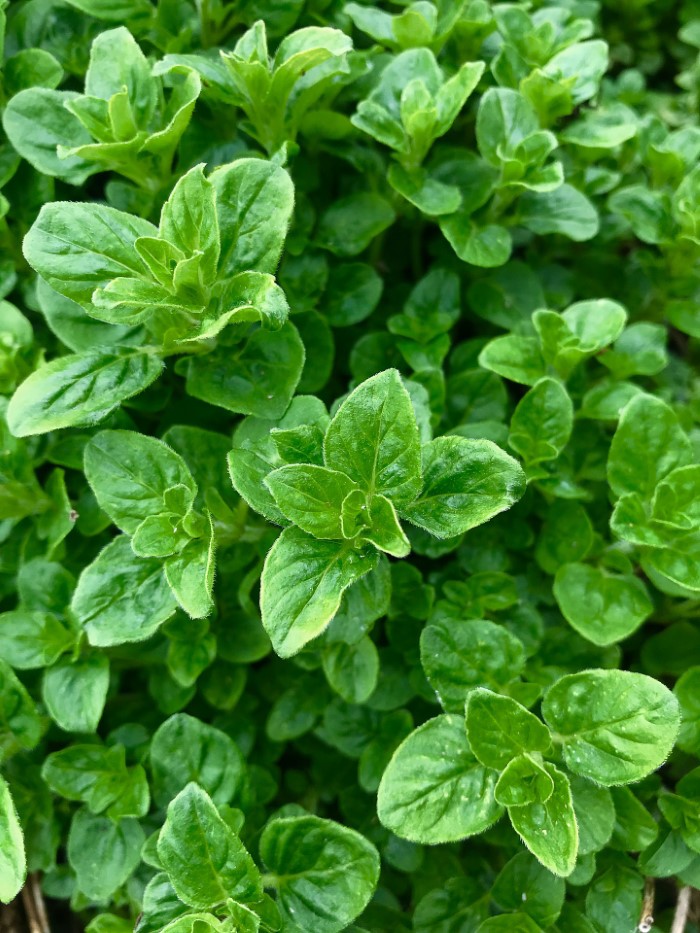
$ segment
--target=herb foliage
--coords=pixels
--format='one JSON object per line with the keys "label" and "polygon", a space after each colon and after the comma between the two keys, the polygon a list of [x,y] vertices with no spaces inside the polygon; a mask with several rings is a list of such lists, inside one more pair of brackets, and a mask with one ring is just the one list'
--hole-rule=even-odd
{"label": "herb foliage", "polygon": [[700,887],[700,412],[698,378],[700,231],[699,17],[693,5],[570,0],[516,4],[469,0],[363,3],[334,0],[0,0],[3,58],[0,104],[0,902],[15,899],[29,873],[37,873],[53,908],[61,900],[90,933],[498,933],[620,933],[638,928],[655,888],[657,930],[671,928],[677,886]]}

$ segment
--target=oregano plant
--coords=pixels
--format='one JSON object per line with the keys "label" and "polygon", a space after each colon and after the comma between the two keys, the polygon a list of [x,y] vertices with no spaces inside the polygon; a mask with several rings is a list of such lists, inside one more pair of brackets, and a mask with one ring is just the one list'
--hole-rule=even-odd
{"label": "oregano plant", "polygon": [[692,933],[700,932],[700,325],[699,14],[694,5],[586,2],[206,0],[0,0],[0,929],[113,933]]}

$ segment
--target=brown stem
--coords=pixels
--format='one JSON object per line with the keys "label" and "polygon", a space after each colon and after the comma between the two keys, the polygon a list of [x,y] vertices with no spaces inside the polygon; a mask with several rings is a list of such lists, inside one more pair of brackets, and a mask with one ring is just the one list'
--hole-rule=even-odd
{"label": "brown stem", "polygon": [[19,933],[23,928],[18,907],[19,901],[18,899],[5,906],[0,907],[0,933]]}
{"label": "brown stem", "polygon": [[50,929],[47,914],[38,876],[34,874],[30,875],[22,891],[22,898],[28,922],[30,933],[50,933]]}
{"label": "brown stem", "polygon": [[21,893],[23,903],[30,933],[42,933],[35,911],[33,900],[27,883]]}
{"label": "brown stem", "polygon": [[689,886],[685,886],[679,890],[675,913],[671,930],[671,933],[685,933],[691,901],[692,888]]}
{"label": "brown stem", "polygon": [[692,892],[691,898],[690,919],[696,922],[700,919],[700,890],[694,888]]}
{"label": "brown stem", "polygon": [[44,933],[50,933],[50,926],[45,903],[41,887],[41,882],[40,878],[36,873],[29,876],[32,890],[33,898],[36,908],[36,913]]}
{"label": "brown stem", "polygon": [[637,929],[639,933],[650,933],[654,922],[653,914],[654,910],[655,894],[655,882],[653,878],[645,878],[645,884],[642,908],[640,920]]}

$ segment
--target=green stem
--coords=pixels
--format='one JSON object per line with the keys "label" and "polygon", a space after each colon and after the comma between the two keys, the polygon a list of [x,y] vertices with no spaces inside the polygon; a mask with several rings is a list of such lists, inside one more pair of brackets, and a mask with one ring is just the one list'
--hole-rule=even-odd
{"label": "green stem", "polygon": [[197,6],[199,11],[200,29],[200,38],[203,49],[210,48],[213,43],[211,33],[209,27],[210,14],[209,5],[209,0],[198,0]]}
{"label": "green stem", "polygon": [[499,222],[503,214],[511,205],[517,199],[519,192],[509,189],[498,189],[494,195],[488,207],[484,214],[484,220],[488,223]]}
{"label": "green stem", "polygon": [[412,227],[411,242],[411,261],[413,277],[417,280],[421,278],[423,273],[422,236],[424,223],[421,221],[416,221]]}
{"label": "green stem", "polygon": [[384,231],[375,238],[371,245],[369,253],[369,263],[374,266],[378,265],[382,257],[384,240],[386,231]]}

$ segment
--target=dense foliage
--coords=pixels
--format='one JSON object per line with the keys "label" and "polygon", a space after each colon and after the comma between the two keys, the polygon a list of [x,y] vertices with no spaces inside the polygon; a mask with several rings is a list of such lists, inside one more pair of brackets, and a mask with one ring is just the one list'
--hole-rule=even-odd
{"label": "dense foliage", "polygon": [[700,887],[700,384],[696,367],[700,334],[700,128],[698,121],[700,10],[694,1],[538,0],[528,3],[303,0],[0,0],[4,46],[0,159],[0,786],[0,901],[10,902],[34,872],[63,930],[68,909],[92,933],[340,933],[631,933],[636,929],[697,930],[688,887]]}

